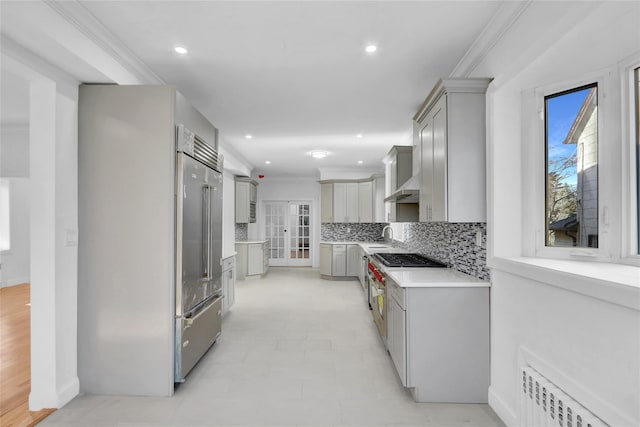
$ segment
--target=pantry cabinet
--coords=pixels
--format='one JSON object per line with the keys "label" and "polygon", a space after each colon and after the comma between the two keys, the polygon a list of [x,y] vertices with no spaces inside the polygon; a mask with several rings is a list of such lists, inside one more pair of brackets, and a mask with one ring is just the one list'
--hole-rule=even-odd
{"label": "pantry cabinet", "polygon": [[361,180],[329,180],[321,181],[321,222],[326,223],[369,223],[374,222],[375,214],[375,186],[373,178]]}
{"label": "pantry cabinet", "polygon": [[455,222],[486,222],[486,200],[485,93],[491,78],[451,78],[440,80],[414,117],[414,145],[419,146],[421,175],[419,217],[422,222],[442,221]]}

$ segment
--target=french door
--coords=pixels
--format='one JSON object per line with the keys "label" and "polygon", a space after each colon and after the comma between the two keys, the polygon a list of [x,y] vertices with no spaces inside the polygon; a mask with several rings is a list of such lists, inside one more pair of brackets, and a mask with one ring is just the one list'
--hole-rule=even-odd
{"label": "french door", "polygon": [[265,237],[270,243],[269,265],[274,266],[312,266],[311,252],[310,230],[311,219],[310,215],[311,201],[265,201],[263,210],[265,217]]}

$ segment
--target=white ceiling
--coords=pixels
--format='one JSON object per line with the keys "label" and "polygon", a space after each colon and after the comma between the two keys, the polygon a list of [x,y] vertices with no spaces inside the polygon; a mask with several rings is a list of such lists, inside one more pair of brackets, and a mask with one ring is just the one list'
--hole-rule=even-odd
{"label": "white ceiling", "polygon": [[[118,1],[80,1],[82,5],[135,55],[166,83],[173,84],[220,129],[223,144],[230,144],[264,175],[318,175],[318,168],[380,169],[382,158],[393,144],[410,144],[412,128],[411,118],[438,78],[448,76],[500,6],[501,2],[489,1],[279,1]],[[78,65],[78,47],[50,40],[42,50],[33,39],[39,37],[44,40],[54,32],[60,34],[58,18],[32,23],[20,8],[29,8],[28,2],[10,3],[2,1],[3,32],[85,81],[108,81],[94,61],[89,65]],[[307,154],[314,149],[327,150],[330,156],[321,160],[313,159]],[[373,42],[380,47],[375,55],[365,54],[364,46]],[[172,50],[178,44],[190,49],[188,55],[180,56]],[[248,132],[254,136],[250,141],[243,137]]]}

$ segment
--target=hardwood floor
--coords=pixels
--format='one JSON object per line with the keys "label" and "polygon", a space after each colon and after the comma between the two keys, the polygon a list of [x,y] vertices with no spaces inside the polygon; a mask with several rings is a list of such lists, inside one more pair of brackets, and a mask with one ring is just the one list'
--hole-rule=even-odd
{"label": "hardwood floor", "polygon": [[28,399],[30,391],[30,305],[30,284],[22,284],[0,289],[0,426],[7,427],[12,426],[19,427],[34,426],[56,409],[45,409],[33,412],[28,410]]}

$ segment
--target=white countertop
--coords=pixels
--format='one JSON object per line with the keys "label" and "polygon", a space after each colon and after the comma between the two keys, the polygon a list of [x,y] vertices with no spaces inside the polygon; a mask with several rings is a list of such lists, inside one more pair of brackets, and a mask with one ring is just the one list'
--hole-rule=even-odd
{"label": "white countertop", "polygon": [[368,242],[356,241],[321,241],[320,244],[338,245],[357,244],[364,250],[367,255],[377,252],[396,252],[398,253],[407,252],[407,251],[397,247],[394,247],[387,243],[383,241]]}
{"label": "white countertop", "polygon": [[261,244],[267,242],[267,240],[254,240],[252,241],[237,241],[234,243],[239,244]]}
{"label": "white countertop", "polygon": [[385,268],[384,270],[388,277],[401,287],[409,288],[412,287],[490,287],[490,282],[484,281],[475,277],[459,272],[450,268]]}

